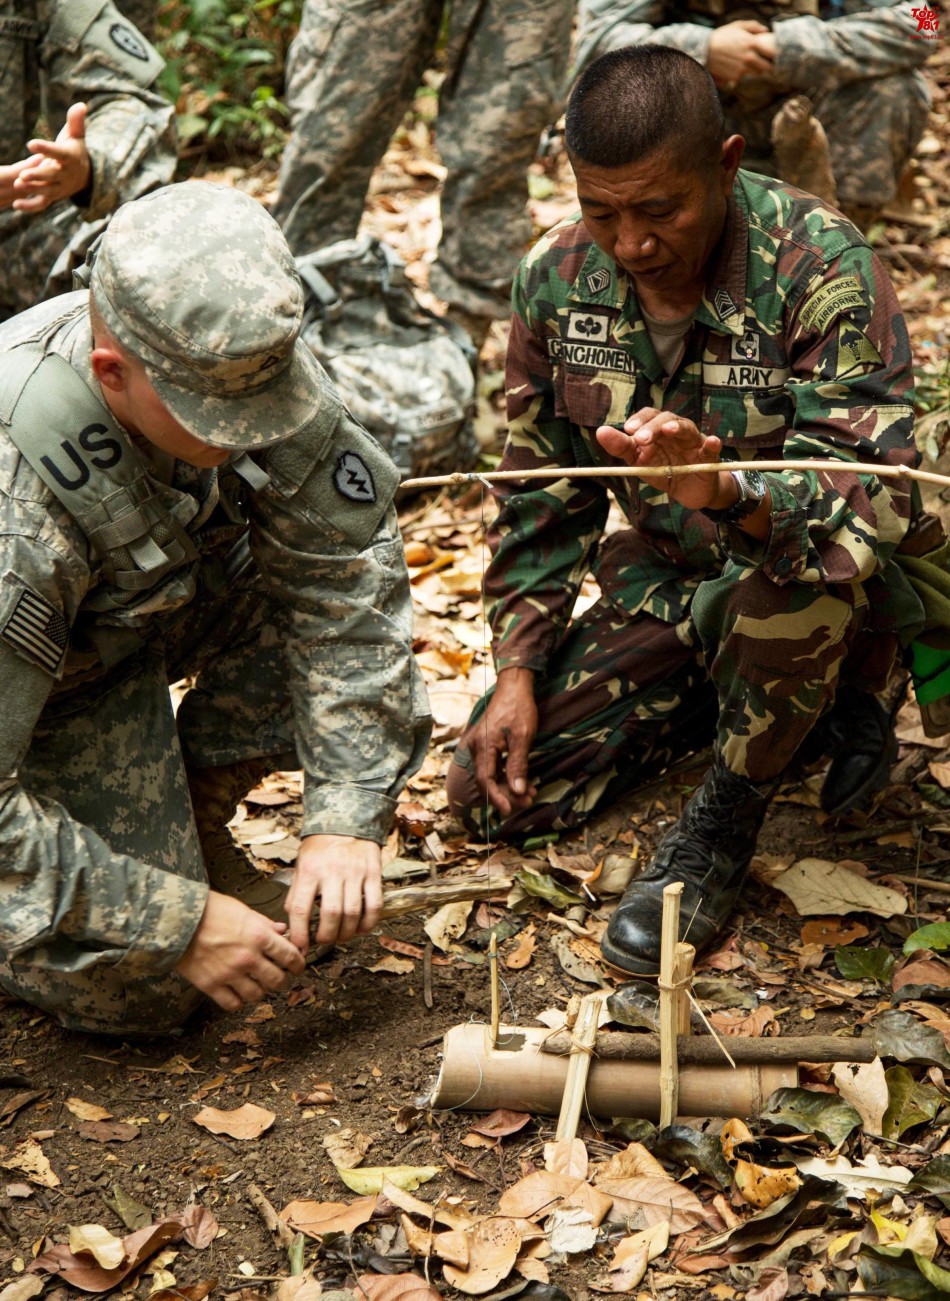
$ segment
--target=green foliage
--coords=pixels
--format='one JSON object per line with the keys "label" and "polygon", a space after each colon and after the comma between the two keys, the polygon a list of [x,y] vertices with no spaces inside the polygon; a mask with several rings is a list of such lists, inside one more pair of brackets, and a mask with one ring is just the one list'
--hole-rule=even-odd
{"label": "green foliage", "polygon": [[889,984],[895,965],[895,959],[889,950],[883,948],[867,949],[860,946],[839,946],[835,947],[835,961],[839,973],[847,979],[870,979],[881,985]]}
{"label": "green foliage", "polygon": [[256,0],[255,4],[234,0],[167,0],[160,11],[157,44],[167,63],[161,83],[164,93],[177,105],[180,142],[186,154],[200,154],[212,159],[238,160],[247,155],[277,156],[283,146],[287,111],[282,99],[286,53],[299,21],[301,0]]}
{"label": "green foliage", "polygon": [[950,923],[946,922],[927,924],[913,932],[905,941],[903,948],[905,955],[921,949],[928,949],[934,951],[942,951],[950,949]]}

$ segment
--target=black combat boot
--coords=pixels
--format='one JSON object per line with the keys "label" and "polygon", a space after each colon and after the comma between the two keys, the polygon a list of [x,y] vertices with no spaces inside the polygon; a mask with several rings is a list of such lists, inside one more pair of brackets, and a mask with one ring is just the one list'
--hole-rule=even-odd
{"label": "black combat boot", "polygon": [[874,696],[850,686],[838,688],[833,706],[812,731],[818,736],[822,753],[833,758],[823,784],[820,800],[822,810],[829,815],[839,815],[861,807],[886,786],[898,747],[890,717]]}
{"label": "black combat boot", "polygon": [[646,872],[630,883],[613,915],[601,944],[603,955],[613,965],[639,975],[657,975],[659,970],[663,888],[679,880],[684,883],[680,916],[680,936],[701,951],[707,947],[728,920],[740,893],[775,783],[759,786],[729,770],[717,754],[703,781],[690,798],[675,826],[663,837]]}

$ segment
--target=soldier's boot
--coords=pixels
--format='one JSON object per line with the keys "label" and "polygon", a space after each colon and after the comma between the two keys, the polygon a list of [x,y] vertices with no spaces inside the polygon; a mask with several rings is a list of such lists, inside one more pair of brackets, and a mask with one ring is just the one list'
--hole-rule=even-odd
{"label": "soldier's boot", "polygon": [[242,798],[272,771],[273,764],[263,760],[249,760],[230,765],[210,768],[185,767],[198,834],[211,889],[237,899],[272,920],[287,922],[285,903],[288,891],[287,885],[257,870],[248,857],[235,841],[227,825]]}
{"label": "soldier's boot", "polygon": [[898,745],[890,717],[875,696],[850,686],[838,688],[832,708],[816,725],[823,754],[833,757],[824,781],[820,797],[821,808],[826,814],[839,815],[864,806],[887,785],[891,768],[896,758]]}
{"label": "soldier's boot", "polygon": [[681,900],[680,939],[687,939],[699,952],[707,948],[726,923],[740,895],[764,817],[777,782],[759,786],[728,769],[716,753],[713,764],[674,825],[662,839],[647,870],[627,886],[600,945],[605,958],[614,965],[637,975],[658,975],[664,887],[679,881],[685,885]]}

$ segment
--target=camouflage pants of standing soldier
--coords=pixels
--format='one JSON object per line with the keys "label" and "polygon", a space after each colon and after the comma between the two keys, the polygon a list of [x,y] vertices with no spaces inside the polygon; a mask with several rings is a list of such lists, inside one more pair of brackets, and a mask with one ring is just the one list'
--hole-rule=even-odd
{"label": "camouflage pants of standing soldier", "polygon": [[439,93],[438,148],[447,172],[441,196],[442,239],[430,282],[435,293],[474,316],[507,318],[512,274],[531,237],[526,208],[528,166],[535,157],[541,133],[558,115],[569,50],[574,0],[306,0],[299,34],[289,56],[287,95],[294,130],[283,155],[279,190],[273,211],[297,257],[357,233],[371,176],[431,63],[443,21],[447,22],[446,55],[449,69]]}
{"label": "camouflage pants of standing soldier", "polygon": [[[206,880],[182,759],[204,768],[273,755],[273,768],[297,767],[284,647],[289,633],[288,620],[251,568],[241,583],[224,586],[212,572],[201,596],[163,623],[163,637],[121,663],[94,686],[53,699],[42,716],[20,774],[24,788],[63,805],[75,819],[103,838],[112,849],[192,880]],[[0,965],[0,988],[52,1013],[66,1027],[120,1035],[161,1034],[178,1027],[204,997],[176,973],[124,980],[118,955],[60,939]],[[174,717],[168,684],[197,672],[197,682]],[[114,906],[148,928],[148,917],[136,918],[137,900],[120,896]]]}
{"label": "camouflage pants of standing soldier", "polygon": [[5,269],[0,286],[0,321],[26,310],[41,301],[73,289],[72,271],[83,263],[88,248],[105,227],[107,221],[83,222],[79,211],[71,201],[65,199],[44,212],[35,214],[17,212],[10,209],[0,212],[0,258]]}
{"label": "camouflage pants of standing soldier", "polygon": [[[722,576],[702,582],[693,598],[689,617],[677,626],[643,613],[629,616],[603,596],[569,626],[535,692],[540,721],[529,759],[529,781],[539,789],[533,805],[500,823],[475,785],[471,752],[464,743],[458,749],[446,783],[451,807],[474,833],[515,841],[567,831],[659,774],[676,759],[715,742],[728,767],[755,782],[767,782],[784,772],[821,714],[830,706],[840,675],[864,690],[883,689],[897,645],[892,637],[864,632],[864,609],[855,609],[849,590],[839,596],[831,588],[800,584],[777,585],[758,570],[728,565]],[[474,709],[470,727],[484,715],[488,695]]]}
{"label": "camouflage pants of standing soldier", "polygon": [[[922,74],[915,71],[890,76],[848,82],[834,89],[811,95],[814,115],[825,129],[840,207],[850,214],[880,210],[896,197],[899,181],[927,125],[930,97]],[[770,139],[771,123],[784,98],[764,94],[765,103],[755,103],[753,90],[749,101],[736,94],[724,96],[728,131],[741,133],[747,141],[742,165],[750,170],[778,176]]]}

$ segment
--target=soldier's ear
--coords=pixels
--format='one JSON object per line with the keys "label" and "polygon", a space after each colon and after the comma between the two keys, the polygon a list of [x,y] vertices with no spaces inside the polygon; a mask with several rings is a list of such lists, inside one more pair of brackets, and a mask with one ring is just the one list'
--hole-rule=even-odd
{"label": "soldier's ear", "polygon": [[723,143],[720,158],[721,177],[724,191],[731,192],[732,185],[740,165],[745,146],[745,140],[741,135],[735,134],[728,137]]}
{"label": "soldier's ear", "polygon": [[129,367],[127,359],[120,350],[104,341],[93,348],[90,359],[93,372],[101,387],[115,393],[125,392],[129,381]]}

